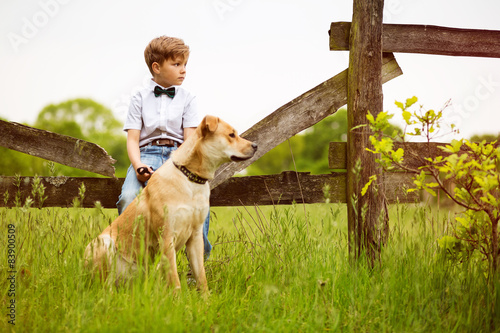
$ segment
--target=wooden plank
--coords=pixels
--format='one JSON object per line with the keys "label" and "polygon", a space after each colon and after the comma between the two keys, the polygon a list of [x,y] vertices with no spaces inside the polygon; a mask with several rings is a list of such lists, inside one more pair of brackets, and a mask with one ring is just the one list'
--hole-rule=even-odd
{"label": "wooden plank", "polygon": [[67,136],[15,123],[0,120],[0,146],[55,162],[110,177],[114,177],[115,168],[111,165],[116,162],[103,148],[93,143]]}
{"label": "wooden plank", "polygon": [[328,160],[330,169],[347,169],[347,142],[329,142],[329,153]]}
{"label": "wooden plank", "polygon": [[[297,172],[288,171],[277,175],[256,176],[242,177],[232,177],[222,184],[212,190],[211,199],[211,205],[216,206],[262,205],[271,205],[299,203],[324,203],[326,199],[323,190],[326,185],[330,187],[328,198],[331,202],[336,202],[340,203],[345,202],[345,173],[336,173],[325,175],[311,175],[307,172],[295,173]],[[241,204],[237,202],[241,200]]]}
{"label": "wooden plank", "polygon": [[[331,202],[346,203],[346,173],[335,173],[323,175],[309,175],[309,173],[297,173],[289,171],[278,175],[239,177],[234,177],[212,190],[211,199],[211,206],[271,205],[298,203],[324,203],[326,198],[324,192],[325,184],[330,187],[327,197]],[[79,199],[79,189],[82,183],[86,186],[85,195],[81,208],[93,208],[97,200],[105,208],[116,208],[116,204],[124,179],[77,177],[73,178],[63,177],[40,177],[41,183],[45,188],[46,199],[43,203],[43,207],[71,207],[75,198]],[[0,207],[15,207],[15,199],[19,191],[20,204],[24,205],[28,197],[33,198],[32,190],[34,177],[20,177],[19,188],[15,184],[16,177],[0,177]],[[403,173],[389,173],[384,176],[387,187],[387,196],[390,202],[416,202],[419,198],[416,193],[406,194],[404,188],[409,188],[412,184],[410,175]],[[39,207],[40,202],[37,196],[31,207]],[[303,201],[299,187],[299,181],[304,197]],[[6,191],[8,192],[9,200],[4,200]]]}
{"label": "wooden plank", "polygon": [[[216,177],[211,183],[211,189],[215,188],[238,172],[245,168],[278,145],[301,131],[310,127],[335,112],[341,107],[347,103],[347,69],[337,75],[296,98],[278,109],[243,133],[242,137],[258,143],[259,147],[254,157],[247,161],[236,163],[229,163],[222,166],[216,173]],[[385,54],[383,58],[382,79],[384,83],[402,74],[401,69],[392,54]]]}
{"label": "wooden plank", "polygon": [[[447,156],[448,154],[442,151],[439,147],[447,145],[447,143],[431,142],[432,143],[416,142],[405,142],[407,143],[394,142],[394,150],[401,148],[405,151],[404,160],[404,165],[409,168],[417,170],[421,166],[426,165],[424,158],[434,158],[438,156]],[[329,167],[332,169],[347,169],[347,142],[331,142],[329,146]],[[467,147],[463,146],[459,154],[465,153],[470,151]],[[500,146],[500,143],[496,143],[495,146]]]}
{"label": "wooden plank", "polygon": [[[500,31],[494,30],[464,29],[427,25],[416,25],[384,24],[382,36],[383,40],[383,52],[391,52],[431,54],[440,55],[458,56],[489,57],[500,58]],[[330,37],[330,50],[349,50],[349,34],[351,27],[351,22],[335,22],[331,24]]]}
{"label": "wooden plank", "polygon": [[[324,175],[311,175],[307,172],[296,173],[288,170],[279,175],[238,177],[233,177],[212,190],[211,206],[263,205],[301,203],[325,203],[326,197],[333,203],[346,203],[346,173],[335,173]],[[388,173],[383,176],[386,187],[386,194],[389,202],[415,202],[419,200],[418,194],[414,192],[407,195],[405,190],[413,185],[410,174],[402,173]],[[325,198],[325,185],[329,186],[328,194]]]}
{"label": "wooden plank", "polygon": [[[79,190],[82,183],[85,185],[85,194],[83,202],[81,206],[85,208],[94,207],[95,202],[99,201],[104,208],[116,208],[116,203],[121,192],[121,187],[125,178],[104,178],[82,177],[40,177],[41,184],[45,187],[45,195],[46,199],[43,203],[43,207],[72,207],[74,198],[79,198]],[[33,207],[39,207],[40,201],[38,197],[34,198],[32,193],[34,177],[20,177],[19,187],[16,184],[16,177],[0,177],[0,207],[12,207],[16,206],[15,199],[18,194],[22,206],[28,197],[34,200]],[[9,199],[5,201],[5,193],[8,192]]]}
{"label": "wooden plank", "polygon": [[[379,257],[382,244],[388,235],[388,218],[384,193],[384,183],[382,179],[382,171],[375,161],[376,156],[365,149],[371,147],[369,140],[370,132],[367,127],[358,127],[367,124],[366,114],[369,110],[375,117],[383,108],[382,79],[382,21],[384,0],[353,0],[353,16],[349,40],[350,46],[348,80],[348,103],[347,176],[347,202],[349,249],[358,258],[364,250],[371,266]],[[362,190],[369,181],[372,183],[363,195]],[[372,182],[373,175],[378,177]]]}

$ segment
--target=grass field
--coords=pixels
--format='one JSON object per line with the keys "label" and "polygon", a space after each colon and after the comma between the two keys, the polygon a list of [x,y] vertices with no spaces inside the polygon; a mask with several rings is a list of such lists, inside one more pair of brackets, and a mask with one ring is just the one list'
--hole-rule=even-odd
{"label": "grass field", "polygon": [[[500,282],[488,283],[476,262],[452,266],[440,255],[436,240],[444,231],[449,213],[432,209],[428,206],[396,205],[391,207],[391,238],[383,250],[381,262],[371,270],[364,260],[351,262],[348,257],[347,226],[344,205],[323,204],[306,206],[214,208],[209,237],[214,245],[212,256],[206,263],[210,295],[206,300],[199,294],[187,275],[189,268],[184,255],[180,253],[178,261],[183,291],[177,297],[165,285],[163,277],[155,271],[154,264],[143,268],[139,277],[122,286],[109,288],[100,282],[92,280],[83,266],[82,259],[85,245],[116,217],[116,210],[70,208],[17,209],[0,209],[1,227],[3,240],[0,244],[2,278],[0,283],[2,314],[0,332],[255,332],[481,332],[500,331]],[[9,262],[8,247],[16,252],[15,262]],[[9,322],[12,312],[15,316],[15,326]],[[9,235],[15,235],[15,242],[7,242]],[[17,272],[13,281],[11,269]]]}

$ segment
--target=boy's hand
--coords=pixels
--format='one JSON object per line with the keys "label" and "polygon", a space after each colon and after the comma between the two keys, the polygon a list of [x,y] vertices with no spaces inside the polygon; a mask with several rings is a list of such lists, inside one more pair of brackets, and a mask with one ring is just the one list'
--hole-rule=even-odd
{"label": "boy's hand", "polygon": [[137,168],[136,169],[136,175],[138,180],[144,183],[145,182],[149,179],[154,172],[154,170],[150,167],[146,165],[141,165]]}

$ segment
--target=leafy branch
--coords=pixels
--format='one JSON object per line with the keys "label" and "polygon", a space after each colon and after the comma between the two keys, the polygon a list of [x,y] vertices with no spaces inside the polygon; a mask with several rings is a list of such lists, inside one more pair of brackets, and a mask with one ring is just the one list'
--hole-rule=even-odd
{"label": "leafy branch", "polygon": [[[373,147],[370,151],[381,156],[377,161],[385,171],[398,169],[415,174],[414,181],[415,187],[407,191],[424,190],[435,197],[437,189],[441,189],[453,202],[466,209],[456,217],[456,225],[454,237],[444,236],[438,244],[450,252],[460,243],[462,259],[464,253],[480,252],[488,261],[492,270],[496,272],[499,266],[498,225],[500,218],[499,208],[500,204],[500,148],[497,143],[484,141],[477,143],[466,140],[452,140],[450,144],[439,146],[443,154],[439,156],[432,156],[430,149],[431,141],[443,136],[443,126],[442,122],[443,112],[451,103],[446,103],[440,111],[426,110],[421,106],[415,110],[417,98],[412,96],[405,103],[399,102],[394,103],[400,110],[406,124],[403,133],[390,135],[383,134],[393,116],[386,112],[381,112],[375,117],[368,112],[367,117],[370,128],[374,134],[369,138]],[[409,152],[406,137],[419,137],[428,147],[426,154],[414,155],[410,156],[418,161],[416,168],[405,163],[405,153]],[[454,188],[450,189],[445,185],[445,181],[454,184]],[[451,125],[451,133],[459,133],[453,124]],[[400,143],[400,148],[393,150],[396,142]],[[430,176],[434,181],[428,181]]]}

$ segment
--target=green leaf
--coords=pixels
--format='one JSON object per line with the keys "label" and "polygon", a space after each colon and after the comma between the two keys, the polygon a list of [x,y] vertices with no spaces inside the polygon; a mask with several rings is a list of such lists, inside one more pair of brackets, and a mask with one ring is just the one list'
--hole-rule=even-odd
{"label": "green leaf", "polygon": [[469,228],[470,227],[470,223],[469,219],[468,219],[464,217],[459,216],[455,218],[457,222],[461,223],[460,224],[466,228]]}
{"label": "green leaf", "polygon": [[450,236],[443,236],[442,238],[438,240],[438,242],[439,246],[443,249],[450,250],[452,250],[456,243],[460,241],[454,237]]}
{"label": "green leaf", "polygon": [[370,112],[369,110],[367,113],[366,119],[367,117],[367,119],[370,123],[370,124],[374,125],[375,123],[375,119],[371,113]]}
{"label": "green leaf", "polygon": [[360,128],[368,126],[365,124],[361,124],[356,126],[352,128],[351,127],[351,131],[355,131],[353,130]]}
{"label": "green leaf", "polygon": [[402,148],[398,148],[397,151],[393,152],[395,151],[392,152],[392,157],[393,161],[400,163],[403,159],[404,154],[404,150]]}
{"label": "green leaf", "polygon": [[449,153],[453,153],[453,147],[450,145],[446,145],[444,146],[438,146],[439,149],[443,150],[443,152]]}
{"label": "green leaf", "polygon": [[407,124],[410,124],[410,120],[412,115],[411,112],[407,111],[403,111],[402,114],[403,117]]}
{"label": "green leaf", "polygon": [[404,111],[405,109],[404,105],[403,104],[403,103],[396,101],[395,100],[395,105],[399,108]]}
{"label": "green leaf", "polygon": [[430,194],[435,197],[437,195],[435,191],[430,188],[429,188],[425,186],[424,189],[426,191]]}
{"label": "green leaf", "polygon": [[463,143],[463,140],[457,140],[453,139],[451,143],[452,152],[457,153],[455,152],[459,152],[461,147]]}
{"label": "green leaf", "polygon": [[415,96],[411,97],[413,98],[408,98],[406,101],[406,108],[409,108],[410,107],[418,101],[418,98]]}
{"label": "green leaf", "polygon": [[493,196],[489,191],[487,194],[487,196],[491,205],[495,207],[498,207],[499,206],[499,202],[497,198]]}
{"label": "green leaf", "polygon": [[373,176],[370,176],[369,180],[362,189],[361,191],[361,195],[364,196],[366,193],[369,187],[373,181],[377,179],[377,176],[375,175],[371,175]]}
{"label": "green leaf", "polygon": [[377,152],[372,150],[368,148],[365,148],[365,150],[370,152],[374,154],[378,153]]}
{"label": "green leaf", "polygon": [[387,123],[388,121],[388,120],[392,119],[394,115],[392,114],[390,114],[386,111],[382,111],[384,112],[379,112],[377,115],[377,122],[383,123]]}

